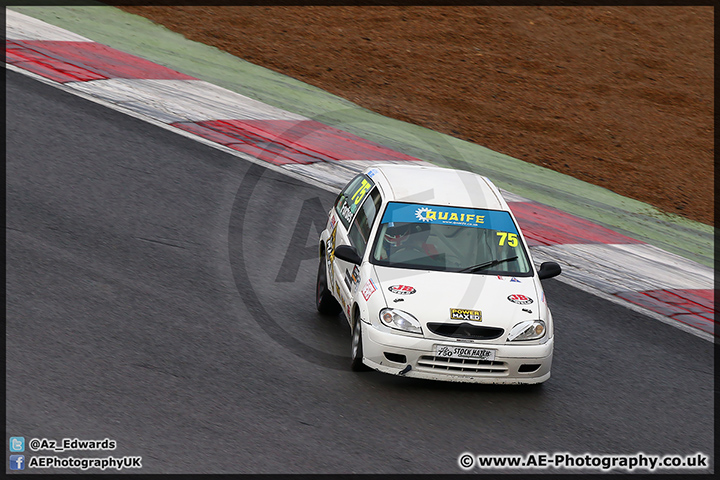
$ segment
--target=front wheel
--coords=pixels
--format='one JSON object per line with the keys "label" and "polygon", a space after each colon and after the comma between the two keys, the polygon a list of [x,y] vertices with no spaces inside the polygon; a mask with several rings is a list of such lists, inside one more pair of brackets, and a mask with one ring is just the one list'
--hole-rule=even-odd
{"label": "front wheel", "polygon": [[351,370],[358,372],[371,370],[363,362],[362,331],[362,323],[357,312],[356,313],[352,327],[351,362]]}
{"label": "front wheel", "polygon": [[337,315],[342,309],[340,305],[332,295],[330,291],[327,287],[327,280],[325,254],[321,254],[318,270],[316,286],[316,308],[321,314],[330,315]]}

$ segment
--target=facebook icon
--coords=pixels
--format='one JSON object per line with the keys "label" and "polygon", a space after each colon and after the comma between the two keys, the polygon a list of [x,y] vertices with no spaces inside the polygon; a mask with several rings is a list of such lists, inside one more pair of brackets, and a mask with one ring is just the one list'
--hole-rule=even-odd
{"label": "facebook icon", "polygon": [[25,466],[25,456],[23,455],[10,455],[10,470],[24,470]]}

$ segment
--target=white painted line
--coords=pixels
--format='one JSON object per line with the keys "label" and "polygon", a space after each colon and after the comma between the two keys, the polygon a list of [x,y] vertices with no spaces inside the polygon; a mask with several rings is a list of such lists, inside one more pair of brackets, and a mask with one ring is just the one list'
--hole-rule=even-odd
{"label": "white painted line", "polygon": [[289,120],[294,121],[309,120],[308,118],[270,106],[245,96],[200,80],[109,79],[84,82],[68,82],[67,86],[89,95],[98,97],[108,102],[114,103],[167,123],[180,122],[193,122],[228,119],[239,120]]}
{"label": "white painted line", "polygon": [[337,193],[358,173],[353,170],[339,168],[334,164],[322,162],[306,165],[298,164],[287,164],[282,166],[284,171],[289,172],[309,178],[314,179],[315,181],[324,183],[328,187],[325,189]]}
{"label": "white painted line", "polygon": [[126,108],[121,105],[109,102],[77,90],[11,64],[6,64],[7,69],[29,76],[36,80],[55,87],[67,92],[130,116],[201,143],[234,156],[295,179],[333,193],[338,193],[339,189],[329,185],[325,182],[288,170],[238,151],[183,130],[177,128],[137,111]]}
{"label": "white painted line", "polygon": [[707,341],[715,342],[714,335],[694,327],[687,325],[669,317],[657,313],[595,288],[585,283],[580,282],[569,276],[564,271],[560,276],[554,277],[559,281],[569,285],[580,290],[614,303],[633,311],[652,318],[672,327],[679,329]]}
{"label": "white painted line", "polygon": [[563,275],[570,277],[579,282],[612,295],[622,291],[644,291],[662,289],[714,289],[714,271],[710,268],[648,244],[566,244],[564,245],[542,246],[531,247],[535,258],[551,258],[560,263],[563,268]]}
{"label": "white painted line", "polygon": [[311,164],[291,164],[283,165],[284,169],[312,178],[332,186],[337,193],[356,175],[361,172],[366,168],[374,165],[387,164],[399,164],[406,165],[409,163],[416,165],[435,166],[428,162],[422,161],[389,161],[367,160],[342,160],[334,162],[319,162]]}
{"label": "white painted line", "polygon": [[499,189],[502,195],[506,202],[510,204],[510,208],[512,209],[512,202],[519,202],[532,203],[532,201],[526,198],[508,191],[503,189]]}
{"label": "white painted line", "polygon": [[5,8],[6,20],[6,40],[32,40],[55,41],[76,41],[93,42],[91,40],[58,27],[51,25],[29,16]]}

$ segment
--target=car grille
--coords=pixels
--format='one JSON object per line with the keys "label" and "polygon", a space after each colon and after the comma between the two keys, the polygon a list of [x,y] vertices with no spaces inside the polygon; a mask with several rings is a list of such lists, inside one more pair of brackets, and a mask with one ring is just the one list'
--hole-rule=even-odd
{"label": "car grille", "polygon": [[498,338],[503,335],[504,329],[496,327],[479,326],[466,323],[455,324],[451,323],[428,323],[427,326],[432,333],[443,336],[457,338],[472,339],[489,340]]}
{"label": "car grille", "polygon": [[417,368],[436,372],[440,370],[455,374],[494,374],[498,375],[507,374],[508,368],[505,362],[483,360],[467,359],[461,359],[431,356],[421,356],[417,362]]}

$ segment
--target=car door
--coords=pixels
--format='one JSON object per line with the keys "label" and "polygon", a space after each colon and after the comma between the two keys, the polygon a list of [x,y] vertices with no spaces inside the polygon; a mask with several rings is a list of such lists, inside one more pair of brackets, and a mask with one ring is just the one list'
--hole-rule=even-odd
{"label": "car door", "polygon": [[[329,285],[347,313],[353,292],[359,278],[356,266],[335,257],[334,248],[338,245],[353,245],[356,249],[361,246],[360,255],[364,252],[369,231],[367,228],[368,212],[364,211],[367,198],[378,198],[379,194],[373,181],[365,175],[361,174],[353,179],[338,196],[334,207],[339,219],[330,236],[328,243],[328,259],[330,263],[329,276]],[[375,202],[371,201],[372,206],[371,211],[375,209]],[[364,237],[365,245],[361,244]]]}
{"label": "car door", "polygon": [[[360,257],[363,258],[368,247],[370,233],[380,210],[382,200],[379,192],[377,188],[373,188],[366,197],[357,212],[354,218],[348,233],[348,244],[354,247],[357,251]],[[343,282],[341,285],[341,291],[348,299],[352,298],[356,291],[360,280],[360,266],[350,264],[347,262],[343,262],[344,266],[343,275]]]}

